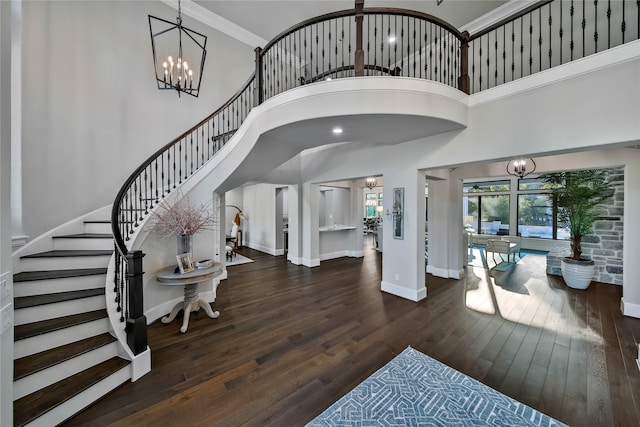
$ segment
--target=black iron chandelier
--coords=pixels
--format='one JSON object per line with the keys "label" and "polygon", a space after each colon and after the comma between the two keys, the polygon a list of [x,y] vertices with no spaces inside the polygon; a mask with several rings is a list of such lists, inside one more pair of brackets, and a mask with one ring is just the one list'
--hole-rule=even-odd
{"label": "black iron chandelier", "polygon": [[176,90],[178,94],[185,93],[197,97],[199,93],[203,72],[206,53],[206,46],[207,36],[182,26],[181,5],[180,0],[178,0],[178,14],[176,23],[149,15],[149,23],[155,72],[158,89],[163,90]]}
{"label": "black iron chandelier", "polygon": [[[536,165],[532,158],[528,158],[529,162],[524,158],[520,158],[516,160],[511,160],[507,163],[506,168],[507,173],[511,175],[516,176],[521,179],[528,175],[532,173],[536,170]],[[532,166],[527,166],[529,164]]]}

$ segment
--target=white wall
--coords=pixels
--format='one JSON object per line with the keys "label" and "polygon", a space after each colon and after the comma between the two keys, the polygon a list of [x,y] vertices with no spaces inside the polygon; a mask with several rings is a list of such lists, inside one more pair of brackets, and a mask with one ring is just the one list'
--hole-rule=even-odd
{"label": "white wall", "polygon": [[245,222],[243,233],[243,238],[246,246],[269,254],[276,255],[275,230],[274,226],[276,219],[276,186],[271,184],[259,184],[244,186],[243,197],[243,201],[244,211],[247,218]]}
{"label": "white wall", "polygon": [[154,75],[148,19],[151,15],[174,21],[177,11],[159,1],[33,1],[23,2],[23,53],[22,75],[23,199],[23,232],[33,237],[81,214],[112,203],[118,189],[130,173],[148,156],[211,113],[240,88],[254,69],[254,53],[251,48],[184,16],[184,25],[208,36],[209,55],[206,60],[201,94],[198,98],[157,89]]}
{"label": "white wall", "polygon": [[[237,207],[244,212],[243,201],[243,187],[239,187],[236,189],[232,190],[225,193],[225,205],[232,205]],[[236,208],[230,207],[225,207],[225,218],[223,224],[223,229],[228,235],[233,225],[233,221],[235,216],[238,212]],[[242,219],[241,221],[241,229],[244,225]]]}
{"label": "white wall", "polygon": [[[11,82],[10,78],[11,66],[11,2],[1,1],[0,6],[0,163],[0,274],[7,271],[9,277],[7,278],[10,291],[10,295],[0,299],[0,308],[5,307],[13,302],[13,296],[11,242],[11,209],[10,205],[11,197]],[[0,425],[5,426],[13,425],[13,350],[14,332],[12,326],[0,336]],[[9,307],[9,312],[13,314],[13,309]]]}

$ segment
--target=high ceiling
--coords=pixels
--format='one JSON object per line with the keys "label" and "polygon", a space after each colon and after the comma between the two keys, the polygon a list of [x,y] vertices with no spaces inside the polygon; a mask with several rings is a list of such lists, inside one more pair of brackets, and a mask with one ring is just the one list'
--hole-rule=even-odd
{"label": "high ceiling", "polygon": [[[269,41],[281,32],[294,25],[307,19],[326,13],[353,8],[355,4],[354,0],[282,0],[278,1],[264,0],[251,1],[247,0],[193,0],[198,4],[258,36]],[[427,13],[442,19],[459,29],[472,21],[507,2],[507,0],[445,0],[438,6],[436,0],[409,1],[395,0],[376,1],[372,0],[365,0],[365,7],[387,7],[409,9]]]}

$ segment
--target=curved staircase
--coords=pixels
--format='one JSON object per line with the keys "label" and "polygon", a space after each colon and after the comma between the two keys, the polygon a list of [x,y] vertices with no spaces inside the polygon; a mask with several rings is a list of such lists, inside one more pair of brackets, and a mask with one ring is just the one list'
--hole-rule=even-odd
{"label": "curved staircase", "polygon": [[15,338],[14,355],[14,425],[56,425],[131,378],[130,361],[118,356],[122,353],[116,339],[110,332],[110,325],[106,309],[105,290],[107,267],[113,253],[113,238],[110,232],[110,221],[88,219],[75,227],[81,229],[79,233],[55,235],[49,237],[50,242],[43,242],[52,249],[18,256],[19,273],[14,275]]}

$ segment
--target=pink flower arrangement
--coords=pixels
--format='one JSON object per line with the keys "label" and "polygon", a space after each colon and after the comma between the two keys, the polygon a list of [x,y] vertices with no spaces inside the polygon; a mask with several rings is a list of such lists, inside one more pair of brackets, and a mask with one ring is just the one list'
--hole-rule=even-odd
{"label": "pink flower arrangement", "polygon": [[210,203],[197,206],[190,204],[188,198],[184,197],[179,197],[178,201],[171,205],[165,202],[160,204],[156,213],[157,217],[154,226],[154,230],[160,234],[165,236],[176,235],[192,235],[200,231],[207,230],[213,230],[218,221],[213,215]]}

